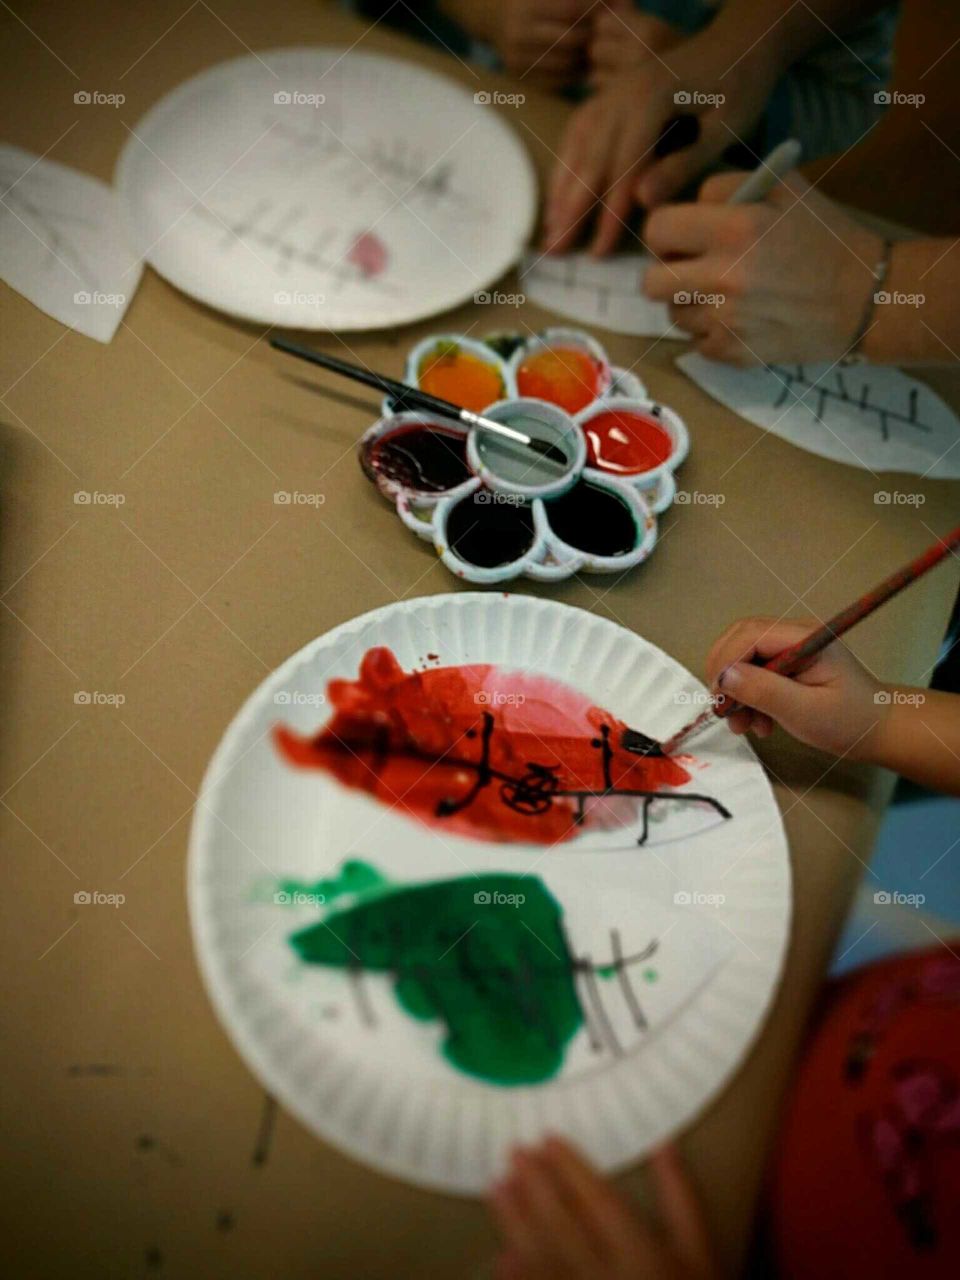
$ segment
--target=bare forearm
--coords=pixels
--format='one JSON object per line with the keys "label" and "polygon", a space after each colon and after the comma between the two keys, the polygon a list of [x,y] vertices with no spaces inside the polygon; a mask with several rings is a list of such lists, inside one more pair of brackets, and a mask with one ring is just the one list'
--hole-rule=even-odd
{"label": "bare forearm", "polygon": [[955,240],[943,238],[900,241],[894,246],[886,279],[877,297],[883,300],[874,305],[869,329],[862,344],[862,352],[877,363],[922,364],[956,363],[960,349],[960,311],[956,303],[960,288],[960,251]]}
{"label": "bare forearm", "polygon": [[884,718],[871,738],[867,759],[935,791],[960,795],[960,696],[918,688],[886,686],[879,697],[887,696]]}
{"label": "bare forearm", "polygon": [[747,58],[756,48],[762,48],[765,57],[775,59],[782,70],[832,36],[849,30],[853,24],[885,7],[890,0],[806,0],[799,4],[794,0],[726,0],[718,10],[717,16],[700,36],[724,45],[733,64]]}

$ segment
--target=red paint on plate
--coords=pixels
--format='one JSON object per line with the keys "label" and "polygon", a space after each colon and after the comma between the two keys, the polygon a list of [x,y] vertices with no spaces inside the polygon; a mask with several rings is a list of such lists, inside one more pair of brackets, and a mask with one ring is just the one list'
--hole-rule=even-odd
{"label": "red paint on plate", "polygon": [[275,743],[290,764],[324,770],[343,783],[436,828],[480,839],[550,844],[570,838],[583,828],[635,827],[640,803],[634,794],[682,786],[691,779],[687,770],[671,757],[637,755],[619,746],[627,725],[570,687],[541,675],[510,672],[488,664],[443,667],[406,673],[388,648],[374,648],[365,653],[357,680],[339,679],[329,682],[327,694],[334,715],[317,734],[302,736],[284,726],[275,727]]}

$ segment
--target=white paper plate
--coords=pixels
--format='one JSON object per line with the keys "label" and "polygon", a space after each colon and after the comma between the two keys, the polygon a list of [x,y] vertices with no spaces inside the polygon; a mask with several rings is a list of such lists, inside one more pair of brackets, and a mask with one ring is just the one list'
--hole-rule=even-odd
{"label": "white paper plate", "polygon": [[135,246],[162,276],[203,303],[253,322],[314,329],[367,329],[405,324],[456,306],[492,283],[516,261],[531,231],[536,205],[535,178],[524,148],[496,110],[443,76],[397,59],[331,47],[267,50],[215,66],[180,85],[151,109],[128,138],[117,167],[116,183]]}
{"label": "white paper plate", "polygon": [[[567,1134],[608,1171],[633,1161],[689,1121],[726,1082],[757,1032],[777,983],[786,944],[790,905],[789,862],[781,820],[768,783],[750,748],[718,724],[696,741],[700,765],[690,786],[721,799],[734,816],[725,821],[698,805],[666,805],[672,816],[652,827],[649,845],[637,847],[634,831],[584,831],[563,844],[499,844],[435,831],[314,769],[295,769],[280,758],[270,736],[277,722],[311,734],[328,720],[327,683],[333,677],[355,679],[363,653],[375,646],[389,646],[405,669],[487,662],[563,680],[634,727],[663,739],[689,716],[703,688],[665,653],[620,626],[562,604],[516,595],[461,593],[399,603],[355,619],[306,646],[260,685],[229,728],[210,765],[195,814],[188,871],[191,918],[201,968],[216,1009],[238,1049],[262,1082],[314,1132],[375,1168],[442,1191],[477,1194],[501,1171],[509,1147],[550,1130]],[[583,973],[577,974],[577,997],[588,1018],[567,1044],[561,1068],[547,1082],[514,1086],[487,1083],[454,1067],[440,1051],[444,1027],[406,1015],[395,998],[392,974],[365,971],[362,1002],[348,972],[297,960],[288,938],[320,917],[315,905],[278,905],[264,888],[287,878],[311,880],[332,875],[348,857],[373,862],[394,881],[416,883],[495,872],[537,877],[562,906],[571,953],[597,964],[611,959],[611,928],[618,928],[626,956],[659,939],[655,969],[634,972],[649,1029],[639,1029],[618,975],[595,978],[602,991],[599,1014]],[[377,1012],[373,1026],[363,1014],[363,1002]]]}

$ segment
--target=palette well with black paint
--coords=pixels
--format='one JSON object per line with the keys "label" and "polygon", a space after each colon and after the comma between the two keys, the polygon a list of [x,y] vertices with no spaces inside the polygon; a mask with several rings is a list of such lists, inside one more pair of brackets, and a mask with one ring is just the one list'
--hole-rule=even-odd
{"label": "palette well with black paint", "polygon": [[[477,583],[497,583],[522,575],[545,581],[560,580],[578,572],[621,572],[647,559],[657,540],[657,517],[675,498],[674,472],[687,455],[688,437],[683,422],[673,410],[650,399],[634,373],[613,367],[602,347],[589,335],[571,329],[551,329],[530,338],[499,334],[484,342],[447,333],[423,340],[409,353],[406,381],[551,444],[564,459],[543,456],[514,441],[464,427],[426,412],[396,412],[387,400],[381,418],[364,434],[359,447],[363,471],[394,504],[405,526],[432,544],[448,568],[460,578]],[[484,402],[484,395],[500,392],[494,402]]]}

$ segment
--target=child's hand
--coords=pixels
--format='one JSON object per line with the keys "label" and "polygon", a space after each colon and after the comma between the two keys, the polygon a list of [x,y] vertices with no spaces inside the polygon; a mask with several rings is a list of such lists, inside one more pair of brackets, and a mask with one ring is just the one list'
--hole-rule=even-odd
{"label": "child's hand", "polygon": [[656,1276],[658,1280],[706,1280],[715,1274],[706,1227],[697,1198],[672,1147],[664,1147],[651,1158],[650,1166],[655,1178],[662,1229],[658,1231],[565,1141],[551,1137],[541,1147],[515,1151],[509,1177],[492,1190],[490,1204],[503,1246],[495,1267],[495,1280],[638,1280]]}
{"label": "child's hand", "polygon": [[[729,69],[728,55],[711,47],[708,29],[671,49],[665,62],[650,57],[634,72],[613,78],[573,114],[565,131],[547,198],[544,220],[545,249],[561,253],[572,246],[586,217],[599,205],[592,251],[602,255],[614,249],[636,203],[650,209],[663,203],[697,177],[731,145],[748,134],[762,114],[778,73],[775,60],[739,65],[736,77],[722,78]],[[656,157],[655,146],[666,126],[680,113],[697,115],[700,132],[697,142],[663,158]]]}
{"label": "child's hand", "polygon": [[609,6],[603,4],[598,8],[589,53],[591,68],[591,84],[602,85],[625,72],[635,71],[648,59],[680,43],[685,37],[683,30],[659,18],[638,9],[628,0],[617,0]]}
{"label": "child's hand", "polygon": [[529,76],[534,83],[544,88],[557,89],[569,84],[585,69],[590,27],[586,20],[589,0],[505,0],[501,7],[501,31],[497,44],[507,70],[522,77]]}
{"label": "child's hand", "polygon": [[[667,205],[653,211],[644,228],[643,239],[658,260],[644,276],[643,289],[649,297],[670,303],[670,316],[693,338],[696,351],[708,358],[745,366],[763,361],[837,360],[849,350],[876,284],[873,271],[882,253],[883,239],[853,219],[794,172],[776,186],[764,202],[734,206],[726,203],[745,177],[742,172],[711,176],[702,186],[697,202]],[[674,303],[678,295],[694,299],[694,305]],[[698,295],[707,301],[696,305]]]}
{"label": "child's hand", "polygon": [[776,674],[751,664],[753,657],[768,658],[803,639],[821,624],[816,620],[788,621],[757,617],[736,622],[714,644],[705,662],[708,683],[715,692],[745,705],[726,720],[735,735],[751,731],[764,738],[771,733],[775,722],[801,741],[835,755],[845,755],[855,759],[868,758],[872,741],[890,706],[874,701],[882,687],[838,641],[820,653],[808,669],[794,678]]}

